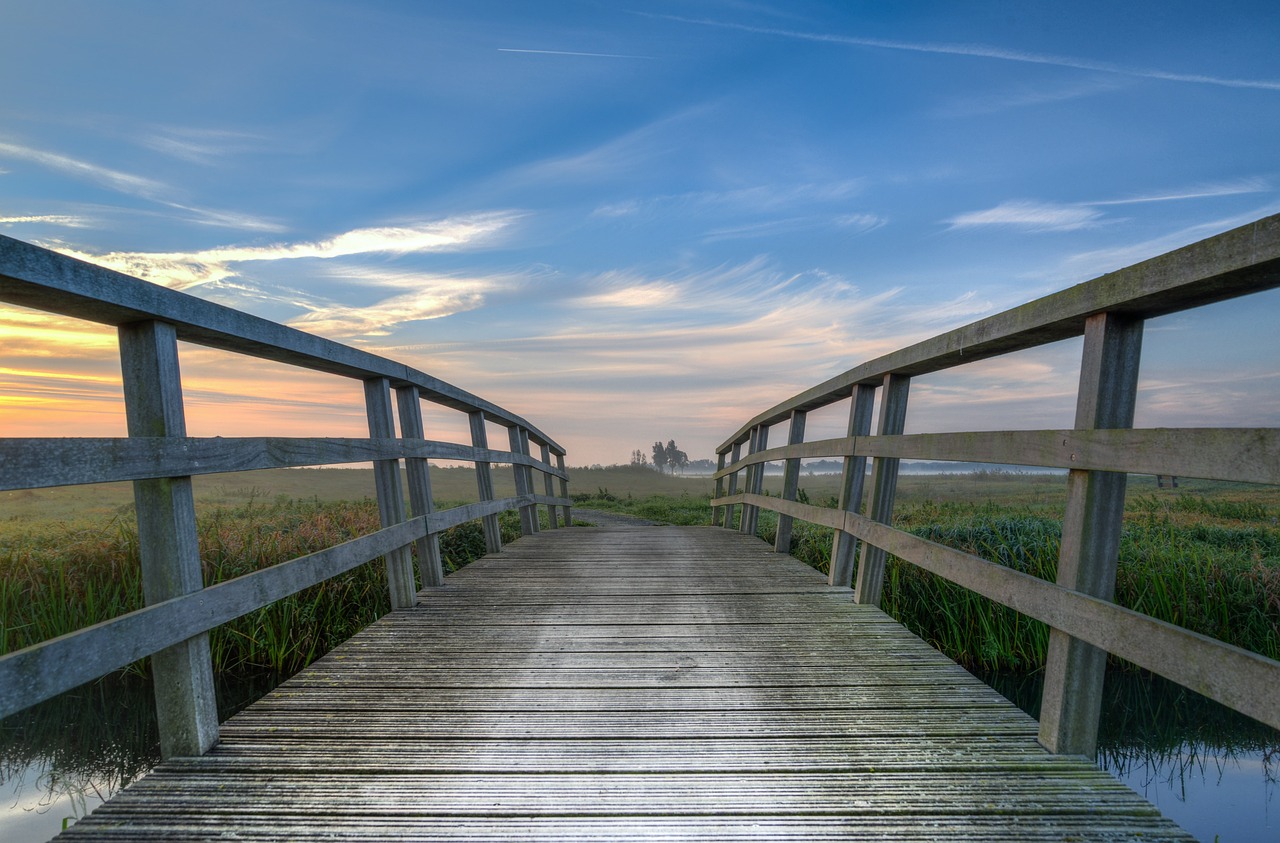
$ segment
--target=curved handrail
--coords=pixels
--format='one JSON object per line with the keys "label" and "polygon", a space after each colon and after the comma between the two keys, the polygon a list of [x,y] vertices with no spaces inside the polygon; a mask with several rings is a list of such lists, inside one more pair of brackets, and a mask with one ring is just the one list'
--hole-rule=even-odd
{"label": "curved handrail", "polygon": [[[153,656],[162,751],[165,756],[203,753],[218,736],[207,633],[222,624],[379,557],[386,559],[393,609],[413,605],[417,589],[409,551],[416,547],[422,586],[440,585],[443,576],[436,534],[460,523],[481,519],[489,552],[501,550],[497,514],[519,509],[523,534],[539,531],[536,507],[545,506],[550,527],[572,524],[564,448],[524,418],[475,395],[401,363],[0,235],[0,301],[119,328],[128,438],[0,439],[0,491],[133,480],[147,607],[0,657],[0,719],[147,656]],[[207,588],[202,583],[190,482],[194,475],[272,468],[373,462],[382,530]],[[180,340],[363,381],[370,438],[186,437],[176,342]],[[432,458],[472,462],[476,467],[479,502],[436,511],[426,462]],[[470,446],[425,439],[420,402],[424,400],[467,413],[472,436]],[[517,495],[497,499],[489,469],[494,462],[512,465]],[[510,450],[489,448],[486,421],[508,428]],[[400,463],[405,469],[411,516],[406,518]],[[545,495],[534,491],[533,471],[543,474]]]}
{"label": "curved handrail", "polygon": [[[758,414],[719,445],[712,523],[732,526],[735,507],[741,507],[740,530],[754,535],[761,508],[779,513],[777,550],[788,551],[792,518],[834,528],[830,584],[855,587],[854,600],[878,605],[888,553],[1050,625],[1052,632],[1041,721],[1041,742],[1058,753],[1093,754],[1105,653],[1115,654],[1280,729],[1280,663],[1117,606],[1111,602],[1127,472],[1280,484],[1280,428],[1132,429],[1142,326],[1146,319],[1280,286],[1280,215],[1275,215],[987,318],[854,367]],[[1068,491],[1057,583],[1049,583],[974,555],[953,550],[891,527],[898,464],[901,458],[1040,466],[1068,469]],[[910,378],[1080,335],[1085,337],[1075,429],[903,435]],[[845,462],[838,510],[795,502],[801,459],[840,456]],[[848,436],[805,442],[803,435],[807,412],[851,398]],[[761,495],[764,463],[785,461],[783,497]],[[768,448],[769,427],[789,420],[790,438],[786,446]],[[868,513],[861,511],[868,459],[873,465]],[[878,430],[872,435],[872,405],[881,391]],[[855,551],[862,544],[854,581]]]}

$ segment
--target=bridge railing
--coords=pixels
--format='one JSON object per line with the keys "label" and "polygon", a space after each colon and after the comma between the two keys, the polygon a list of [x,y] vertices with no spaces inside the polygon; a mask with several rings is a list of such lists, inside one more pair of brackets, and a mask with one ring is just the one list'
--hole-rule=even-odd
{"label": "bridge railing", "polygon": [[[1127,472],[1280,484],[1280,428],[1133,429],[1143,323],[1150,318],[1280,286],[1280,214],[1098,278],[867,362],[790,398],[751,419],[719,446],[712,523],[731,527],[740,506],[739,530],[755,535],[760,508],[778,512],[776,549],[789,551],[793,518],[835,528],[829,582],[847,587],[853,582],[855,602],[879,603],[888,553],[1049,625],[1050,635],[1039,739],[1051,752],[1094,755],[1106,657],[1109,652],[1280,729],[1280,663],[1113,604]],[[1067,496],[1056,582],[1050,582],[912,535],[891,526],[899,461],[905,459],[995,463],[1068,469]],[[1083,335],[1084,344],[1074,429],[902,435],[911,377]],[[801,459],[843,457],[842,485],[837,510],[796,503]],[[847,399],[850,403],[847,436],[804,442],[806,414]],[[782,497],[761,495],[765,462],[784,461]],[[769,448],[769,427],[789,421],[788,444]],[[868,459],[871,463],[869,501],[862,511]],[[873,406],[879,392],[879,409],[872,434]]]}
{"label": "bridge railing", "polygon": [[[0,718],[150,656],[155,683],[163,756],[202,754],[217,740],[218,728],[208,633],[217,626],[380,557],[386,560],[392,610],[413,606],[417,590],[411,549],[416,549],[418,577],[424,587],[443,583],[437,535],[449,527],[481,518],[488,552],[501,550],[498,514],[518,508],[524,535],[539,531],[538,506],[546,507],[550,527],[572,524],[564,448],[523,418],[477,396],[395,361],[0,235],[0,302],[117,327],[128,438],[0,438],[0,491],[133,480],[146,608],[0,657]],[[372,462],[382,530],[208,588],[202,580],[191,476],[244,470]],[[362,381],[369,438],[194,438],[186,435],[178,340]],[[435,509],[427,464],[431,459],[472,462],[476,469],[478,502],[446,510]],[[422,401],[467,413],[472,442],[464,445],[426,439]],[[512,465],[516,496],[496,498],[491,473],[495,462]],[[510,450],[490,449],[486,429],[489,422],[508,429]],[[535,486],[534,471],[544,477],[541,491]]]}

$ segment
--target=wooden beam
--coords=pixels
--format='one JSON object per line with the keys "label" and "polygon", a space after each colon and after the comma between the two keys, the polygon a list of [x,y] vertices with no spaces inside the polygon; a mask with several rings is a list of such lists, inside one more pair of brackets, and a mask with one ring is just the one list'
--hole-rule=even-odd
{"label": "wooden beam", "polygon": [[[431,485],[428,460],[409,456],[405,461],[411,515],[415,517],[431,515],[435,508]],[[403,440],[425,440],[425,430],[418,388],[411,386],[403,386],[396,389],[398,413]],[[419,578],[423,588],[443,586],[444,578],[438,535],[431,533],[416,541]]]}
{"label": "wooden beam", "polygon": [[[479,499],[481,503],[494,500],[494,489],[490,461],[477,460],[475,465],[476,477]],[[487,553],[499,553],[502,548],[500,528],[496,514],[486,514],[482,523]],[[488,446],[484,411],[474,411],[468,415],[473,447],[487,450]]]}
{"label": "wooden beam", "polygon": [[[134,481],[134,491],[144,595],[148,606],[198,592],[204,588],[190,475]],[[208,634],[200,633],[173,640],[171,645],[154,652],[152,662],[162,757],[167,758],[205,753],[218,739],[218,721]],[[183,437],[186,433],[176,334],[171,325],[152,321],[121,326],[118,330],[128,435],[150,438]]]}
{"label": "wooden beam", "polygon": [[[861,384],[856,387],[851,403],[847,428],[847,439],[855,442],[855,447],[843,460],[840,492],[837,504],[842,511],[861,512],[866,478],[866,456],[856,454],[856,443],[871,442],[890,437],[870,437],[876,387]],[[849,587],[852,583],[857,551],[857,539],[842,531],[836,531],[833,537],[829,577],[829,584],[838,587]]]}
{"label": "wooden beam", "polygon": [[[797,496],[801,461],[797,458],[788,458],[785,463],[782,496],[784,500],[795,501]],[[789,553],[792,539],[792,520],[790,516],[779,515],[775,539],[775,551],[781,553]],[[807,413],[798,410],[792,413],[788,434],[788,445],[795,445],[803,442]]]}
{"label": "wooden beam", "polygon": [[[908,375],[888,374],[884,378],[880,399],[881,404],[877,430],[878,435],[900,435],[904,428],[910,381]],[[898,458],[875,458],[872,470],[872,488],[869,508],[871,517],[881,523],[891,525],[899,464]],[[886,557],[884,550],[873,545],[863,544],[856,574],[854,602],[878,605],[882,594],[884,569]]]}
{"label": "wooden beam", "polygon": [[1097,313],[1111,312],[1137,318],[1151,318],[1280,286],[1280,215],[1273,215],[1174,251],[1116,271],[864,363],[788,399],[751,419],[716,449],[724,453],[733,443],[743,441],[750,428],[783,422],[795,408],[811,411],[848,397],[857,383],[878,384],[889,372],[915,376],[1084,334],[1086,320]]}
{"label": "wooden beam", "polygon": [[[1107,601],[1113,600],[1127,477],[1124,473],[1072,470],[1068,477],[1068,492],[1056,582],[1061,586]],[[1095,756],[1107,652],[1054,627],[1050,634],[1040,721],[1040,740],[1052,753]],[[1142,339],[1143,321],[1123,314],[1105,313],[1090,317],[1086,330],[1076,414],[1076,429],[1110,429],[1131,427],[1134,416]]]}
{"label": "wooden beam", "polygon": [[[405,520],[405,507],[398,460],[379,460],[374,463],[374,475],[377,499],[382,527],[390,527]],[[392,610],[412,607],[416,602],[416,590],[412,563],[407,547],[393,549],[385,558]],[[390,384],[386,378],[371,378],[365,382],[365,394],[370,436],[376,438],[395,438],[395,428],[390,395]]]}

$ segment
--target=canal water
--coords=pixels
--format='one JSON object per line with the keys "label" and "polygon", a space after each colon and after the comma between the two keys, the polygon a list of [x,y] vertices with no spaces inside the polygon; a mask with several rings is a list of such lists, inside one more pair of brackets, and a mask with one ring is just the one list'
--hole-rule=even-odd
{"label": "canal water", "polygon": [[[1108,675],[1098,764],[1158,806],[1160,810],[1205,843],[1251,843],[1280,840],[1280,733],[1156,677],[1118,671]],[[152,767],[159,757],[150,682],[139,677],[109,677],[0,722],[0,841],[7,843],[42,843]],[[223,720],[266,693],[280,680],[274,676],[253,676],[219,681],[219,710]],[[1033,716],[1038,713],[1041,676],[990,675],[981,677]]]}

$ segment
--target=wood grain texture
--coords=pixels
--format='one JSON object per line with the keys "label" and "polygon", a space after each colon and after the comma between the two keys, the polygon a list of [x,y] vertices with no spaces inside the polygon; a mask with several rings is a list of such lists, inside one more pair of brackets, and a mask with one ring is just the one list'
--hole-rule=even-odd
{"label": "wood grain texture", "polygon": [[938,840],[1190,840],[1137,795],[1088,762],[1048,754],[1036,744],[1036,722],[874,608],[852,604],[850,589],[828,587],[819,573],[749,537],[712,527],[567,528],[526,536],[420,593],[417,607],[389,615],[225,724],[220,744],[203,757],[169,760],[67,831],[59,839],[131,840],[274,839],[314,840]]}

